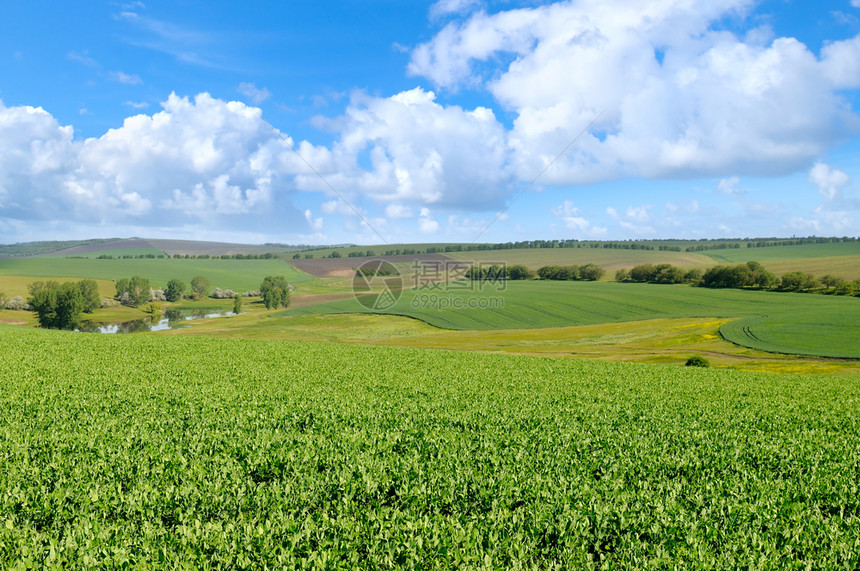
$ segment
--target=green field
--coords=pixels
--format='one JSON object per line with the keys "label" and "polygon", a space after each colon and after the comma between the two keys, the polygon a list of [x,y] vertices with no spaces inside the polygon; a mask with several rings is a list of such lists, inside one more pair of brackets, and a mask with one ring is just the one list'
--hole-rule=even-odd
{"label": "green field", "polygon": [[764,264],[769,261],[778,260],[821,258],[840,256],[860,256],[860,241],[850,242],[822,244],[809,244],[786,246],[778,246],[755,248],[745,248],[704,251],[703,254],[721,263],[736,263],[754,260]]}
{"label": "green field", "polygon": [[313,278],[280,259],[260,260],[182,259],[124,259],[52,258],[41,257],[0,260],[0,291],[3,291],[3,276],[20,276],[38,279],[82,279],[86,278],[108,280],[139,275],[149,279],[154,287],[164,287],[169,279],[176,278],[188,284],[193,277],[201,275],[209,279],[212,287],[229,288],[238,291],[245,291],[259,288],[263,278],[269,275],[283,275],[291,282],[303,282]]}
{"label": "green field", "polygon": [[817,309],[799,308],[774,315],[750,317],[725,324],[720,329],[722,336],[727,340],[740,345],[777,353],[798,353],[798,347],[802,344],[803,354],[842,358],[860,358],[860,330],[857,312],[824,311]]}
{"label": "green field", "polygon": [[112,249],[98,250],[90,252],[76,253],[57,253],[47,254],[40,257],[53,258],[96,258],[102,255],[108,255],[114,258],[120,258],[123,256],[142,256],[151,255],[164,257],[165,253],[159,249],[153,248],[121,248],[119,249]]}
{"label": "green field", "polygon": [[810,377],[436,351],[143,335],[120,337],[0,328],[0,463],[0,559],[5,567],[124,567],[529,568],[854,569],[860,566],[860,385],[855,378]]}
{"label": "green field", "polygon": [[[526,281],[507,283],[504,292],[487,287],[481,292],[464,291],[428,292],[405,290],[396,305],[382,312],[416,318],[440,328],[459,330],[531,329],[668,318],[696,317],[707,318],[756,318],[767,325],[760,330],[759,340],[731,335],[729,340],[750,347],[766,349],[769,342],[778,343],[784,352],[818,356],[821,347],[827,347],[826,356],[860,358],[860,299],[818,295],[736,290],[715,290],[695,287],[605,282],[562,282]],[[284,315],[301,315],[370,312],[352,298],[318,305],[290,310]]]}
{"label": "green field", "polygon": [[[494,263],[521,264],[535,270],[546,265],[580,265],[594,263],[610,271],[622,268],[628,268],[645,263],[667,263],[684,267],[707,267],[715,264],[712,259],[701,253],[691,253],[651,250],[635,250],[592,248],[585,247],[581,248],[525,249],[497,250],[450,253],[445,255],[464,261],[488,264]],[[610,273],[605,279],[614,278]]]}

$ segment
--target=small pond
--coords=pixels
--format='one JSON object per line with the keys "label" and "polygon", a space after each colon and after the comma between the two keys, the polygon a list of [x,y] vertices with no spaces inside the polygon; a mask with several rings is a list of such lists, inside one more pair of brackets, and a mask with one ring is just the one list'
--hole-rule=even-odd
{"label": "small pond", "polygon": [[226,317],[236,315],[232,312],[215,312],[204,310],[197,310],[189,311],[170,309],[163,312],[160,317],[148,317],[121,323],[103,323],[88,321],[83,322],[78,331],[85,332],[110,334],[119,333],[132,333],[156,331],[160,331],[185,327],[188,321],[207,318],[215,318]]}

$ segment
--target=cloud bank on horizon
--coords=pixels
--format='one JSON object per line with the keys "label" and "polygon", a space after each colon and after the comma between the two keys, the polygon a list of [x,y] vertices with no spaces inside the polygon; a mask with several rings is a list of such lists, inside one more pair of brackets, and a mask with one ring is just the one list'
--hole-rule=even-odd
{"label": "cloud bank on horizon", "polygon": [[[577,238],[698,237],[860,233],[860,203],[852,192],[860,121],[855,102],[860,82],[860,36],[857,24],[844,39],[823,41],[818,50],[769,26],[752,0],[655,0],[646,4],[624,0],[577,0],[495,11],[474,0],[440,0],[426,10],[433,36],[409,49],[406,68],[390,71],[418,82],[418,86],[387,95],[355,88],[339,113],[301,118],[331,140],[295,140],[287,127],[275,132],[263,119],[278,96],[276,87],[247,80],[236,83],[240,101],[203,92],[185,96],[170,92],[157,111],[126,116],[120,126],[84,139],[42,107],[0,103],[0,241],[98,235],[131,235],[292,242],[378,242],[377,233],[389,242],[471,240],[543,170],[544,174],[483,238],[494,241],[551,237]],[[106,80],[143,90],[142,71],[105,71]],[[99,66],[85,51],[67,58],[90,69]],[[565,152],[559,153],[596,117],[594,125]],[[127,109],[143,112],[149,104],[128,100]],[[143,19],[126,9],[120,19]]]}

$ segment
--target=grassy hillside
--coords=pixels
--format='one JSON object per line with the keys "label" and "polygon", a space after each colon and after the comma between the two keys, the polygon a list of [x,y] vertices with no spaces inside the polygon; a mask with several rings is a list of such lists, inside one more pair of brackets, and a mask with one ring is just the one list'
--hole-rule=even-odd
{"label": "grassy hillside", "polygon": [[827,357],[845,357],[860,358],[860,329],[857,322],[860,315],[857,311],[828,311],[817,308],[797,308],[777,314],[750,317],[727,323],[721,327],[720,332],[725,339],[743,346],[774,352],[787,353],[797,353],[800,340],[805,353]]}
{"label": "grassy hillside", "polygon": [[114,237],[109,239],[99,239],[64,241],[44,241],[13,244],[0,244],[0,257],[11,256],[31,256],[55,252],[61,250],[81,246],[87,246],[104,244],[118,240]]}
{"label": "grassy hillside", "polygon": [[533,269],[548,265],[581,265],[593,263],[611,271],[622,268],[626,268],[645,263],[659,264],[666,263],[684,267],[706,267],[714,264],[712,259],[700,253],[689,253],[653,250],[635,250],[592,248],[561,248],[543,249],[528,249],[496,250],[452,253],[446,255],[467,262],[490,264],[494,263],[521,264]]}
{"label": "grassy hillside", "polygon": [[0,560],[5,568],[25,561],[34,567],[158,567],[291,568],[311,561],[324,567],[481,568],[744,568],[857,568],[860,564],[860,472],[859,385],[855,379],[814,378],[436,351],[150,336],[116,337],[1,329],[0,419]]}
{"label": "grassy hillside", "polygon": [[296,269],[291,265],[279,259],[264,260],[174,259],[112,259],[108,260],[69,258],[27,258],[19,259],[0,260],[0,291],[4,291],[4,276],[11,276],[59,279],[80,279],[87,278],[107,280],[138,275],[148,278],[155,287],[164,287],[169,279],[176,278],[185,281],[187,285],[194,276],[201,275],[207,277],[213,287],[229,288],[239,291],[257,289],[266,275],[284,275],[290,282],[302,282],[313,278]]}
{"label": "grassy hillside", "polygon": [[775,260],[805,259],[812,258],[823,258],[837,256],[860,256],[860,241],[853,242],[820,244],[810,244],[786,246],[779,246],[756,248],[745,248],[707,251],[702,253],[715,260],[722,263],[728,262],[732,263],[743,262],[753,260],[763,263]]}
{"label": "grassy hillside", "polygon": [[[714,290],[694,287],[604,282],[561,282],[528,281],[508,283],[504,292],[487,288],[483,292],[459,291],[428,293],[406,290],[396,305],[382,312],[416,318],[440,328],[462,330],[525,329],[682,317],[735,318],[767,316],[774,320],[781,316],[787,319],[774,323],[768,331],[777,332],[794,353],[816,355],[821,346],[829,346],[828,356],[860,358],[860,330],[855,326],[860,320],[860,299],[817,295],[734,290]],[[289,310],[286,314],[299,315],[369,312],[353,298],[319,305]],[[832,323],[826,328],[816,331],[816,340],[811,340],[809,326],[787,327],[793,318],[798,325],[815,316],[816,321]]]}

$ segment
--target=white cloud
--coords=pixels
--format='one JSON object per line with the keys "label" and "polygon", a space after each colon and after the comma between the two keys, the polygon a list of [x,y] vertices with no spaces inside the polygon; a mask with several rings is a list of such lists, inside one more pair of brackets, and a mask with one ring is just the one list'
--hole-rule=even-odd
{"label": "white cloud", "polygon": [[860,0],[851,0],[851,6],[852,6],[856,8],[860,8]]}
{"label": "white cloud", "polygon": [[740,182],[740,177],[732,176],[734,177],[725,178],[719,181],[717,189],[719,193],[727,195],[734,196],[744,193],[738,186]]}
{"label": "white cloud", "polygon": [[[356,96],[342,117],[330,122],[329,126],[340,131],[329,155],[310,161],[322,173],[335,189],[358,189],[363,196],[379,203],[417,203],[439,207],[490,208],[500,206],[515,186],[513,177],[508,165],[508,153],[504,129],[490,110],[480,107],[470,111],[455,106],[445,107],[435,102],[435,93],[416,88],[387,98]],[[319,182],[308,180],[308,188],[322,189]],[[365,169],[358,166],[362,155],[370,166]]]}
{"label": "white cloud", "polygon": [[429,209],[427,208],[422,208],[419,213],[418,223],[421,233],[426,234],[432,234],[438,232],[440,228],[440,224],[433,217]]}
{"label": "white cloud", "polygon": [[52,116],[40,108],[0,106],[0,199],[4,204],[4,218],[20,220],[45,219],[67,220],[69,224],[105,223],[125,227],[131,224],[183,224],[193,221],[220,222],[224,229],[243,225],[236,215],[254,215],[257,228],[277,227],[302,221],[301,214],[289,203],[290,178],[303,167],[281,138],[260,120],[255,110],[237,102],[225,102],[201,93],[192,100],[171,94],[157,114],[128,117],[121,126],[98,137],[74,142],[72,128],[60,126]]}
{"label": "white cloud", "polygon": [[[753,33],[744,38],[712,28],[715,21],[746,13],[754,4],[752,0],[719,0],[699,4],[684,0],[656,0],[645,5],[624,0],[583,0],[489,14],[478,12],[463,22],[451,22],[430,41],[415,48],[408,70],[448,89],[473,84],[483,86],[517,116],[508,140],[519,179],[530,180],[573,140],[576,134],[603,111],[594,127],[543,176],[544,184],[578,184],[629,177],[760,175],[794,172],[850,134],[860,131],[860,122],[837,90],[860,84],[860,39],[856,38],[824,47],[820,60],[805,45],[792,38],[777,38],[761,44],[766,35]],[[482,71],[499,56],[513,59],[505,68],[484,77]]]}
{"label": "white cloud", "polygon": [[304,213],[305,218],[307,222],[311,229],[315,232],[322,232],[324,224],[322,217],[314,218],[310,209],[306,209]]}
{"label": "white cloud", "polygon": [[402,219],[409,218],[413,217],[412,209],[408,207],[401,204],[389,204],[385,210],[387,217],[391,219]]}
{"label": "white cloud", "polygon": [[479,4],[478,0],[437,0],[430,8],[429,12],[431,19],[436,19],[451,14],[461,14],[467,12]]}
{"label": "white cloud", "polygon": [[237,90],[254,104],[259,104],[265,101],[271,97],[271,92],[266,88],[257,88],[255,84],[243,82],[239,84]]}
{"label": "white cloud", "polygon": [[605,212],[624,229],[635,235],[652,235],[657,232],[651,224],[650,210],[652,209],[652,205],[628,206],[623,216],[614,207],[608,207]]}
{"label": "white cloud", "polygon": [[607,228],[593,226],[582,214],[579,209],[575,207],[573,201],[565,200],[562,205],[555,207],[551,209],[551,214],[563,222],[566,228],[574,231],[577,238],[595,238],[605,236],[607,232]]}
{"label": "white cloud", "polygon": [[136,85],[144,83],[139,76],[127,74],[121,71],[115,71],[108,74],[109,78],[114,81],[120,83],[127,85]]}
{"label": "white cloud", "polygon": [[123,104],[133,109],[138,110],[144,109],[149,107],[149,102],[141,102],[127,101]]}
{"label": "white cloud", "polygon": [[89,67],[100,67],[100,64],[96,60],[89,56],[88,50],[84,50],[81,52],[72,51],[67,54],[68,59],[81,63]]}
{"label": "white cloud", "polygon": [[818,162],[811,169],[809,175],[809,181],[813,183],[817,188],[820,194],[825,197],[828,201],[833,201],[838,197],[842,189],[849,184],[850,178],[846,173],[838,169],[834,169],[825,163]]}

